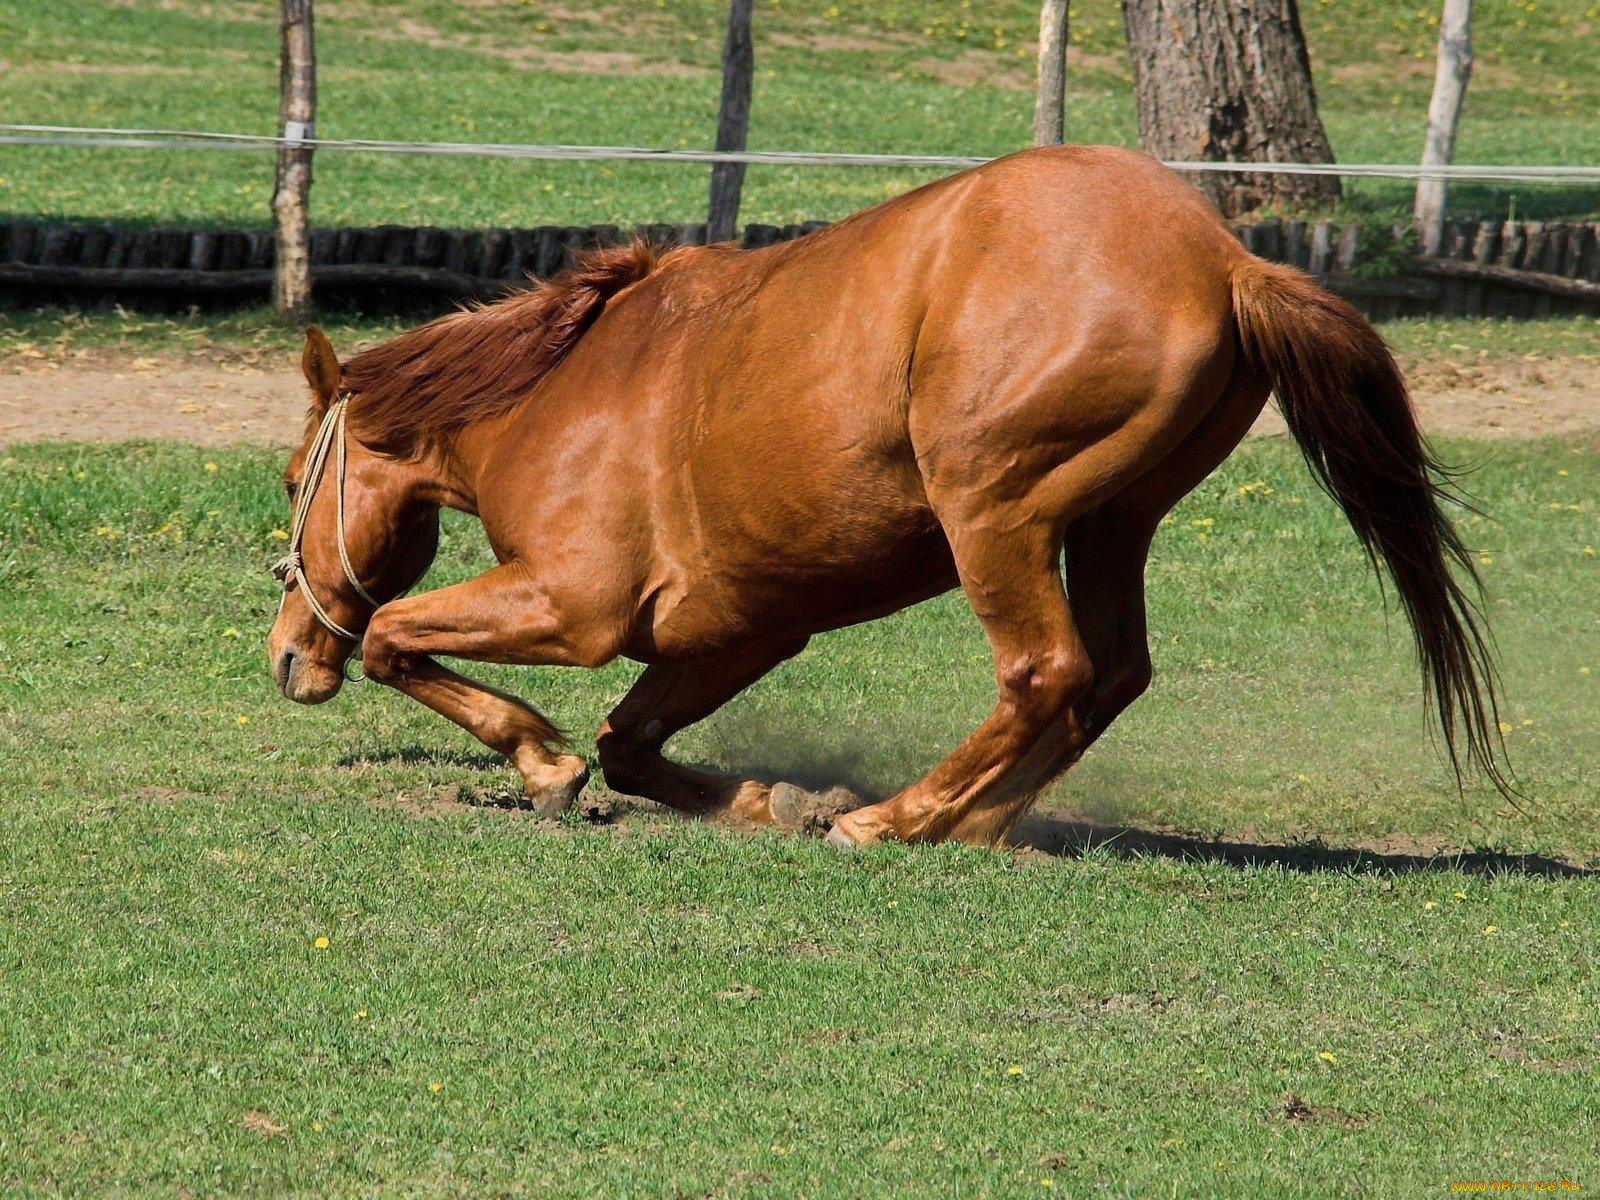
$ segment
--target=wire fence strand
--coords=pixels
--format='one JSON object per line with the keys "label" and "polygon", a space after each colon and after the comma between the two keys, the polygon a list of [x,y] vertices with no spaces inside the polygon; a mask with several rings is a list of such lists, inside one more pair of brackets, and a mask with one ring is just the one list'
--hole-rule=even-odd
{"label": "wire fence strand", "polygon": [[[269,135],[207,131],[0,123],[0,145],[168,150],[266,151],[291,146],[330,152],[494,158],[545,161],[619,161],[788,166],[962,169],[992,161],[993,156],[780,151],[726,151],[614,146],[418,141],[311,137],[298,139]],[[1177,171],[1401,179],[1550,184],[1600,184],[1600,166],[1562,165],[1432,165],[1380,163],[1286,163],[1171,161],[1164,164]]]}

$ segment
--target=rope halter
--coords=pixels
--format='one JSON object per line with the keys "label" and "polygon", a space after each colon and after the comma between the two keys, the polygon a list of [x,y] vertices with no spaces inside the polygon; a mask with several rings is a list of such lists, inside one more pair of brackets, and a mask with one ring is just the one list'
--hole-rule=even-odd
{"label": "rope halter", "polygon": [[345,628],[335,621],[314,595],[303,566],[302,545],[307,518],[318,486],[326,472],[326,464],[331,451],[334,460],[337,548],[346,579],[360,596],[376,609],[381,605],[359,581],[348,554],[345,535],[345,486],[347,449],[345,435],[347,397],[338,400],[328,408],[307,452],[302,479],[293,508],[287,554],[272,566],[273,575],[282,582],[285,599],[292,584],[296,583],[316,619],[332,634],[353,642],[361,642],[361,635]]}

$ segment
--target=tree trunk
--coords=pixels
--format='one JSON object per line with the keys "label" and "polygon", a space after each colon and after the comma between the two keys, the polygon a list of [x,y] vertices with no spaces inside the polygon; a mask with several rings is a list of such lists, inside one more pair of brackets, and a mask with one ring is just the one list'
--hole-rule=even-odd
{"label": "tree trunk", "polygon": [[[722,88],[715,146],[716,150],[745,150],[751,101],[753,70],[753,47],[751,29],[752,0],[730,0],[726,40],[722,54]],[[737,222],[745,165],[741,163],[718,163],[712,167],[708,216],[707,242],[713,243],[730,240],[737,235]]]}
{"label": "tree trunk", "polygon": [[[1435,79],[1421,164],[1424,168],[1452,163],[1461,108],[1473,65],[1470,29],[1471,0],[1445,0],[1440,28]],[[1415,219],[1423,254],[1437,255],[1443,238],[1447,184],[1444,178],[1424,178],[1418,180],[1415,207]]]}
{"label": "tree trunk", "polygon": [[1069,0],[1042,0],[1041,6],[1033,138],[1035,145],[1058,145],[1064,141],[1064,100],[1065,70],[1068,36]]}
{"label": "tree trunk", "polygon": [[[289,145],[278,150],[275,188],[272,203],[275,243],[273,299],[276,316],[285,321],[302,322],[310,316],[311,306],[308,200],[312,177],[312,151],[309,147]],[[312,0],[282,0],[281,18],[279,135],[292,143],[314,138],[316,84]]]}
{"label": "tree trunk", "polygon": [[[1309,57],[1295,0],[1122,0],[1139,114],[1141,145],[1148,153],[1170,160],[1329,163],[1334,157],[1317,111]],[[1268,203],[1297,207],[1333,201],[1341,194],[1336,177],[1195,172],[1190,180],[1231,217]]]}

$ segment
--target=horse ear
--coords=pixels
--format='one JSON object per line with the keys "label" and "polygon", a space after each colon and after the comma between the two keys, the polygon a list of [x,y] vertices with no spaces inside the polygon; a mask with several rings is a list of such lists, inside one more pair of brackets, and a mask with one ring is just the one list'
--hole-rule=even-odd
{"label": "horse ear", "polygon": [[316,326],[309,326],[306,331],[306,341],[302,356],[302,369],[312,392],[315,407],[319,410],[326,409],[337,397],[340,380],[340,365],[331,342]]}

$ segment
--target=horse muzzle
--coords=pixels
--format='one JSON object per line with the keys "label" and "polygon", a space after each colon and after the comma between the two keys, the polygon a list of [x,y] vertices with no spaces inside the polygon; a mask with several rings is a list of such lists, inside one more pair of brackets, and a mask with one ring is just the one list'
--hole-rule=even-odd
{"label": "horse muzzle", "polygon": [[273,676],[278,688],[284,697],[298,704],[313,705],[325,702],[338,693],[344,680],[342,665],[331,665],[317,661],[295,646],[285,646],[274,651],[271,663]]}

